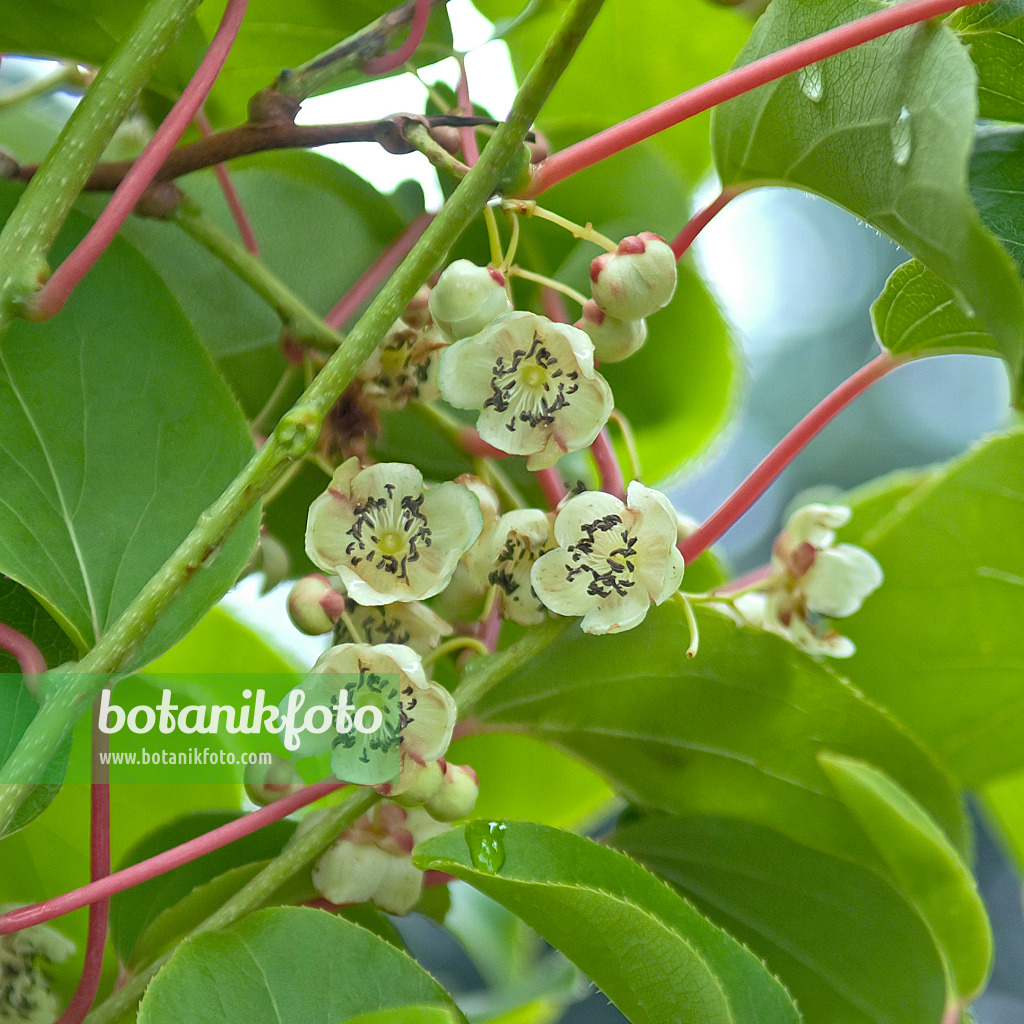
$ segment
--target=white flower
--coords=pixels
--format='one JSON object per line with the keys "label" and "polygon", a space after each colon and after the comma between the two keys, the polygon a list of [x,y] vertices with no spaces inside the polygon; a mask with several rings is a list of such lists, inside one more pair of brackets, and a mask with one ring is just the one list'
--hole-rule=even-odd
{"label": "white flower", "polygon": [[594,369],[593,344],[583,331],[529,312],[513,312],[502,315],[476,335],[452,345],[442,353],[438,381],[444,399],[456,407],[481,410],[476,426],[482,439],[505,453],[528,456],[527,467],[533,470],[551,467],[562,454],[588,447],[610,416],[614,403],[609,385]]}
{"label": "white flower", "polygon": [[497,269],[480,267],[463,258],[452,263],[441,274],[429,297],[429,310],[435,324],[449,337],[456,340],[476,334],[501,314],[508,312],[511,307],[505,287],[505,278]]}
{"label": "white flower", "polygon": [[[417,602],[395,602],[387,605],[368,607],[353,605],[350,610],[350,618],[362,634],[363,640],[369,644],[397,644],[407,646],[423,657],[439,645],[441,638],[454,633],[453,627],[424,604]],[[344,622],[338,622],[335,633],[335,643],[355,642],[356,638],[349,634]]]}
{"label": "white flower", "polygon": [[[342,732],[332,728],[322,732],[301,732],[296,755],[301,758],[331,752],[331,767],[338,779],[366,785],[390,784],[392,793],[401,792],[415,766],[439,759],[447,751],[458,712],[450,692],[426,679],[419,655],[408,647],[395,644],[341,644],[329,649],[317,660],[306,679],[297,687],[307,697],[298,713],[304,717],[311,707],[327,707],[334,716],[342,688],[346,691],[346,702],[356,722],[360,708],[371,707],[380,710],[381,726],[375,731],[364,733],[353,727]],[[281,703],[282,713],[289,706],[289,695]]]}
{"label": "white flower", "polygon": [[[17,1021],[29,1024],[48,1024],[60,1015],[60,999],[52,990],[51,979],[45,968],[47,963],[63,963],[75,952],[75,944],[54,928],[40,924],[0,937],[0,1021]],[[0,914],[21,908],[22,904],[4,903],[0,905]]]}
{"label": "white flower", "polygon": [[534,590],[531,580],[531,572],[534,564],[551,545],[551,523],[548,515],[537,509],[518,509],[504,514],[490,535],[486,553],[482,558],[489,566],[487,581],[490,585],[498,587],[504,616],[521,625],[534,625],[546,618],[546,609]]}
{"label": "white flower", "polygon": [[558,548],[540,557],[532,571],[532,584],[539,598],[550,610],[562,615],[583,615],[582,630],[598,634],[626,630],[641,623],[651,604],[660,604],[678,590],[684,571],[684,561],[676,547],[677,515],[665,496],[635,481],[629,484],[626,503],[604,492],[587,492],[567,501],[554,521],[554,537]]}
{"label": "white flower", "polygon": [[477,498],[465,487],[453,482],[441,483],[425,490],[421,473],[412,465],[385,462],[360,471],[358,459],[353,457],[338,467],[326,492],[314,501],[310,509],[305,546],[311,560],[326,572],[337,574],[351,600],[366,606],[418,600],[437,594],[447,586],[462,554],[468,550],[481,532],[482,518]]}
{"label": "white flower", "polygon": [[402,409],[409,401],[429,402],[439,397],[436,381],[437,364],[440,353],[447,343],[433,326],[418,330],[399,320],[385,336],[376,350],[357,372],[356,377],[362,384],[362,393],[372,398],[378,407],[390,410]]}
{"label": "white flower", "polygon": [[806,606],[795,600],[793,594],[785,590],[776,590],[768,594],[759,591],[744,594],[734,600],[732,610],[741,622],[769,631],[783,637],[802,650],[813,655],[821,655],[838,658],[848,658],[855,652],[855,647],[850,640],[833,629],[824,627],[822,623],[810,624]]}

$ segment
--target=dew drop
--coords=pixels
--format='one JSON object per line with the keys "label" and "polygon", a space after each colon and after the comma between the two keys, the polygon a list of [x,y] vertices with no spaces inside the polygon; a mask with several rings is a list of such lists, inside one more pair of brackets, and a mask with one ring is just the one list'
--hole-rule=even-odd
{"label": "dew drop", "polygon": [[800,88],[805,97],[815,103],[822,101],[824,89],[821,65],[816,63],[799,69],[797,76]]}
{"label": "dew drop", "polygon": [[894,161],[898,166],[903,167],[907,165],[910,159],[912,147],[912,138],[911,115],[907,107],[902,106],[896,121],[890,131],[893,157]]}
{"label": "dew drop", "polygon": [[493,874],[500,870],[505,860],[505,850],[502,835],[508,826],[500,822],[480,820],[467,823],[464,834],[473,866],[482,871]]}

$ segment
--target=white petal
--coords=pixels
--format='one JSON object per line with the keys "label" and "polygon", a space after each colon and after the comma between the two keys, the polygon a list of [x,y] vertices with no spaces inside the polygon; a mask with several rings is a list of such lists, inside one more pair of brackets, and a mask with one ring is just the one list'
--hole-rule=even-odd
{"label": "white petal", "polygon": [[794,549],[802,543],[807,542],[817,548],[825,548],[834,542],[834,531],[847,523],[851,517],[851,510],[844,506],[831,506],[813,503],[798,509],[790,516],[785,530],[790,546]]}
{"label": "white petal", "polygon": [[864,549],[849,544],[841,544],[818,553],[813,564],[800,582],[810,610],[832,617],[845,617],[857,611],[865,598],[882,583],[883,573],[877,561]]}
{"label": "white petal", "polygon": [[635,627],[642,622],[650,608],[650,603],[645,595],[633,591],[624,598],[606,599],[587,613],[583,618],[580,624],[582,630],[587,633],[597,635],[622,632]]}
{"label": "white petal", "polygon": [[608,516],[615,515],[622,519],[626,510],[625,504],[619,499],[612,495],[602,491],[587,491],[568,500],[559,511],[554,524],[554,537],[557,544],[565,549],[576,543],[584,536],[584,527]]}

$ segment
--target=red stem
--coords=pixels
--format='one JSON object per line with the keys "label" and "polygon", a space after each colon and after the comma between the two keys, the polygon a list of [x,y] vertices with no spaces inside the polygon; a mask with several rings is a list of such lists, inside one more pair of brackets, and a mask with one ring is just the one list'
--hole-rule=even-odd
{"label": "red stem", "polygon": [[845,407],[872,384],[907,360],[895,358],[887,352],[878,356],[847,379],[822,401],[793,428],[707,521],[678,545],[687,565],[714,543],[747,511],[796,455]]}
{"label": "red stem", "polygon": [[370,74],[383,74],[398,68],[411,58],[422,42],[426,31],[432,4],[431,0],[417,0],[414,13],[406,39],[398,49],[380,57],[369,60],[363,66],[363,70]]}
{"label": "red stem", "polygon": [[0,622],[0,648],[15,658],[19,665],[20,670],[24,676],[34,676],[47,671],[47,665],[39,650],[31,639],[9,626]]}
{"label": "red stem", "polygon": [[554,510],[566,495],[566,489],[564,483],[556,468],[552,467],[534,471],[534,476],[544,495],[550,509]]}
{"label": "red stem", "polygon": [[712,107],[816,62],[897,30],[981,1],[977,0],[906,0],[890,7],[837,27],[730,71],[553,155],[539,166],[524,197],[536,196],[568,177]]}
{"label": "red stem", "polygon": [[222,19],[196,72],[164,121],[114,192],[107,206],[82,240],[61,264],[32,301],[32,316],[37,319],[47,319],[60,311],[76,286],[108,246],[131,211],[147,189],[208,95],[224,63],[241,24],[248,0],[229,0]]}
{"label": "red stem", "polygon": [[687,251],[700,233],[715,216],[733,199],[743,191],[737,188],[725,188],[712,202],[694,215],[670,244],[673,253],[678,261]]}
{"label": "red stem", "polygon": [[[96,882],[110,875],[110,801],[109,768],[101,755],[109,752],[109,736],[98,728],[98,703],[94,703],[91,752],[92,756],[90,798],[90,882]],[[56,1024],[80,1024],[94,1003],[100,984],[109,918],[109,896],[92,902],[89,909],[88,928],[83,972],[73,997]]]}
{"label": "red stem", "polygon": [[333,792],[347,784],[332,779],[316,783],[176,847],[72,891],[46,901],[8,912],[0,917],[0,935],[15,932],[27,927],[50,920],[148,880],[252,833]]}
{"label": "red stem", "polygon": [[492,654],[497,648],[502,622],[500,598],[496,596],[492,604],[486,619],[480,623],[479,638]]}
{"label": "red stem", "polygon": [[615,453],[607,429],[603,427],[597,437],[591,445],[590,450],[598,469],[602,490],[625,502],[626,487],[622,470]]}
{"label": "red stem", "polygon": [[[215,164],[213,170],[242,240],[245,247],[252,255],[258,257],[259,249],[251,224],[232,181],[228,170],[224,164]],[[201,106],[196,115],[195,122],[201,136],[206,138],[213,134],[209,121]]]}
{"label": "red stem", "polygon": [[434,214],[423,213],[407,226],[400,236],[382,253],[328,314],[325,318],[325,323],[334,330],[338,330],[366,299],[370,297],[380,285],[389,275],[392,269],[407,255],[434,218]]}
{"label": "red stem", "polygon": [[[478,161],[480,153],[475,131],[472,126],[463,126],[460,130],[461,145],[464,162],[471,167]],[[468,79],[464,59],[459,59],[460,75],[458,80],[456,93],[460,112],[467,116],[473,116],[473,105],[470,97]]]}

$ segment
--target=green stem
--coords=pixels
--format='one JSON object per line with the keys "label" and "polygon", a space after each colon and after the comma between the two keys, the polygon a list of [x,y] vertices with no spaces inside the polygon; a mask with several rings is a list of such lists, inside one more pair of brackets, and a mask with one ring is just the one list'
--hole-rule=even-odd
{"label": "green stem", "polygon": [[131,30],[117,46],[70,117],[26,189],[0,235],[0,329],[29,302],[49,273],[45,258],[72,205],[114,133],[159,62],[199,4],[200,0],[150,0]]}
{"label": "green stem", "polygon": [[239,242],[221,229],[193,202],[187,201],[174,209],[169,219],[223,263],[276,311],[290,336],[306,344],[334,350],[342,344],[343,337],[330,328],[269,270],[261,260],[254,256]]}
{"label": "green stem", "polygon": [[[316,824],[292,840],[284,850],[230,899],[189,934],[189,938],[208,932],[223,929],[259,907],[290,878],[297,874],[325,849],[336,837],[373,806],[381,798],[371,790],[362,790],[339,805],[330,808]],[[170,957],[170,952],[150,963],[84,1018],[83,1024],[110,1024],[132,1009],[142,996],[151,980]]]}
{"label": "green stem", "polygon": [[[158,621],[188,581],[294,460],[301,458],[315,445],[324,417],[428,276],[437,269],[460,234],[480,211],[523,144],[528,129],[601,7],[604,0],[575,0],[521,88],[506,121],[498,127],[477,162],[337,350],[291,410],[281,420],[263,446],[217,500],[199,518],[195,527],[77,667],[79,674],[116,672]],[[0,836],[4,832],[32,786],[24,781],[38,778],[103,682],[86,678],[58,703],[48,701],[29,725],[0,774]]]}
{"label": "green stem", "polygon": [[88,83],[88,76],[74,64],[65,64],[50,73],[18,85],[0,95],[0,111],[6,110],[34,98],[60,89],[64,87],[81,89]]}

